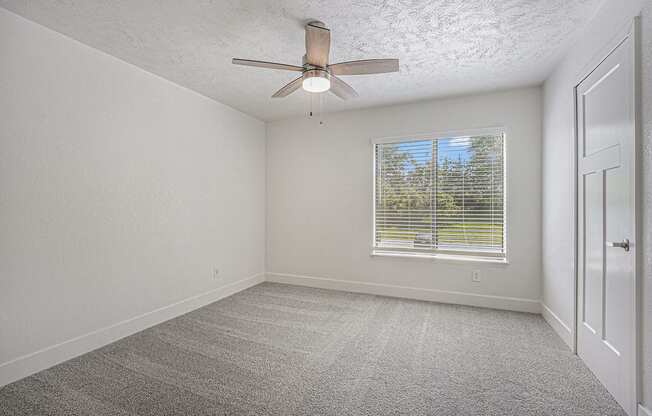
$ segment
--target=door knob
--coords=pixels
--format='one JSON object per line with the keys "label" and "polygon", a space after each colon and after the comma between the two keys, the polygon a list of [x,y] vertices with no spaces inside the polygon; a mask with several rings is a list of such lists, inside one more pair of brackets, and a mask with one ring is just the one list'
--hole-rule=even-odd
{"label": "door knob", "polygon": [[625,239],[621,242],[611,242],[607,241],[606,244],[607,247],[614,247],[623,248],[627,253],[630,249],[630,243],[628,239]]}

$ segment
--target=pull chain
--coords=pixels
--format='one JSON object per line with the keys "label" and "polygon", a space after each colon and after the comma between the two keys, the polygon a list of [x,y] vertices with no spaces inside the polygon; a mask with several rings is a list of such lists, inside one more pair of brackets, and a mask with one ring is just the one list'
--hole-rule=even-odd
{"label": "pull chain", "polygon": [[319,94],[319,124],[322,125],[324,124],[323,119],[323,99],[325,94]]}
{"label": "pull chain", "polygon": [[313,95],[315,94],[309,93],[310,101],[310,106],[309,117],[313,118]]}
{"label": "pull chain", "polygon": [[[319,124],[322,125],[324,124],[322,115],[324,114],[322,110],[323,106],[323,94],[319,93],[309,93],[310,99],[309,117],[312,118],[315,116],[317,116],[319,120]],[[316,107],[314,101],[316,95],[317,97],[317,102]]]}

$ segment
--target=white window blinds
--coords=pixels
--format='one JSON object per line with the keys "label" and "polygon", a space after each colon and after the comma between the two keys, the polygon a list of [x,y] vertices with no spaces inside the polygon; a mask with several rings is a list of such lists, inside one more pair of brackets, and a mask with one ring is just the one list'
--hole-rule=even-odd
{"label": "white window blinds", "polygon": [[374,249],[382,251],[444,253],[451,254],[505,258],[504,134],[497,132],[488,134],[379,143],[375,144],[375,198]]}

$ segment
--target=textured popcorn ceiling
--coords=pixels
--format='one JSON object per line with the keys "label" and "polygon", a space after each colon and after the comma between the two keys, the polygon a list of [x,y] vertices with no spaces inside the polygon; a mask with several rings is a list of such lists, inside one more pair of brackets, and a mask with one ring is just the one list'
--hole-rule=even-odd
{"label": "textured popcorn ceiling", "polygon": [[[346,103],[331,95],[323,96],[323,110],[328,111],[367,107],[541,83],[575,33],[593,14],[601,0],[279,0],[201,0],[189,1],[167,0],[0,0],[1,6],[89,45],[264,120],[276,119],[304,113],[310,108],[310,94],[300,91],[285,99],[270,99],[273,93],[297,74],[235,66],[230,63],[232,57],[273,61],[300,65],[304,49],[303,23],[313,19],[323,20],[332,31],[331,62],[370,58],[400,58],[400,73],[392,74],[344,77],[361,95]],[[319,99],[313,101],[316,110]]]}

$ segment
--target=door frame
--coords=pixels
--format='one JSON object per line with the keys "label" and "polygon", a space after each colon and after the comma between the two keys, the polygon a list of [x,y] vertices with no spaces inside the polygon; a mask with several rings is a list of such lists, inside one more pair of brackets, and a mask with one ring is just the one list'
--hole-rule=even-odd
{"label": "door frame", "polygon": [[640,62],[640,16],[636,17],[617,33],[607,45],[601,49],[577,75],[575,81],[573,89],[573,137],[571,153],[572,172],[571,187],[571,233],[573,290],[572,297],[573,310],[571,328],[572,349],[574,354],[578,354],[578,289],[579,281],[578,268],[579,254],[578,223],[579,219],[578,178],[579,137],[577,100],[578,96],[578,86],[616,49],[630,37],[633,41],[631,45],[633,49],[634,111],[634,135],[635,163],[634,172],[635,212],[634,225],[635,239],[637,246],[635,250],[635,304],[631,306],[634,310],[635,328],[634,335],[635,355],[632,369],[635,373],[635,401],[633,408],[637,409],[641,399],[642,383],[642,372],[640,368],[642,349],[642,328],[641,324],[642,310],[642,280],[641,276],[643,243],[642,238],[642,175],[641,134],[641,95]]}

